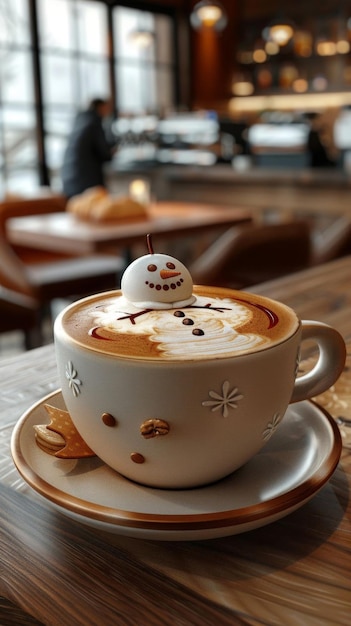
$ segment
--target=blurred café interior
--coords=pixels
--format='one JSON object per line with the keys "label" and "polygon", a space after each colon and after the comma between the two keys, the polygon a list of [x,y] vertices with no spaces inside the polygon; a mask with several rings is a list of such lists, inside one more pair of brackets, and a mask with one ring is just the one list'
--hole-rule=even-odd
{"label": "blurred caf\u00e9 interior", "polygon": [[140,238],[133,247],[116,246],[87,257],[71,249],[53,250],[11,238],[10,220],[38,214],[65,212],[67,200],[62,192],[61,171],[63,156],[75,116],[94,97],[108,98],[113,112],[105,124],[106,134],[115,141],[116,151],[105,169],[108,193],[113,197],[131,197],[145,204],[174,203],[190,215],[192,210],[243,209],[251,221],[220,229],[208,229],[203,236],[183,232],[156,242],[161,251],[170,251],[189,264],[195,282],[210,282],[241,289],[351,253],[350,203],[351,185],[351,0],[308,0],[304,3],[250,0],[223,0],[216,2],[189,0],[137,1],[89,0],[2,0],[0,16],[0,357],[17,344],[18,333],[26,338],[20,349],[42,342],[45,338],[30,339],[30,332],[59,301],[116,284],[126,258],[144,251]]}

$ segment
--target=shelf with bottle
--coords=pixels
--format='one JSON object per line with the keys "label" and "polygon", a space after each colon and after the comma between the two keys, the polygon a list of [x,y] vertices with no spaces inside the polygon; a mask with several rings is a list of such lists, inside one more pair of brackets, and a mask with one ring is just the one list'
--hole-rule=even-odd
{"label": "shelf with bottle", "polygon": [[[335,91],[351,88],[351,20],[346,21],[339,16],[310,20],[306,19],[302,26],[297,26],[292,22],[290,38],[281,45],[270,37],[268,26],[264,28],[262,23],[247,22],[242,29],[247,35],[241,42],[236,54],[237,67],[233,77],[232,90],[234,95],[249,95],[255,93],[265,93],[289,90],[293,93]],[[246,83],[246,94],[242,93],[242,82]]]}

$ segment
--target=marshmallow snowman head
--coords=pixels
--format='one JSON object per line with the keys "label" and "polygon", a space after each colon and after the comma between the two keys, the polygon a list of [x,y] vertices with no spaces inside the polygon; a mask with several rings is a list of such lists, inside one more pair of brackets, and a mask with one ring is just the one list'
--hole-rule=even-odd
{"label": "marshmallow snowman head", "polygon": [[[193,283],[190,273],[180,261],[171,256],[164,254],[156,254],[152,252],[137,259],[129,265],[122,276],[121,289],[124,297],[137,308],[146,309],[170,309],[190,305],[197,299],[192,293]],[[150,243],[148,238],[149,250]]]}

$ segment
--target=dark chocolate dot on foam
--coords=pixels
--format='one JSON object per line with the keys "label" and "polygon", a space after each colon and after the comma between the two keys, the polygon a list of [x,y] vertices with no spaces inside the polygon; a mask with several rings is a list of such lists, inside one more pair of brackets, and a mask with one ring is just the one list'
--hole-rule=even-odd
{"label": "dark chocolate dot on foam", "polygon": [[192,334],[198,336],[203,336],[205,334],[203,330],[199,328],[195,328],[194,330],[193,328]]}
{"label": "dark chocolate dot on foam", "polygon": [[182,322],[185,325],[193,325],[194,323],[194,321],[190,318],[184,318]]}
{"label": "dark chocolate dot on foam", "polygon": [[184,312],[180,310],[176,310],[174,313],[174,316],[177,317],[185,317],[185,313]]}

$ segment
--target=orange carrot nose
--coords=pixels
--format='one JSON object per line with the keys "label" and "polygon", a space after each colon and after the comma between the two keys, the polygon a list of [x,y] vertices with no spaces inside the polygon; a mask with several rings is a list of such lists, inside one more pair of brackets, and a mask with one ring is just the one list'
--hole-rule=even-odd
{"label": "orange carrot nose", "polygon": [[180,272],[174,271],[162,269],[160,272],[160,276],[163,280],[164,279],[175,277],[180,275],[182,273]]}

